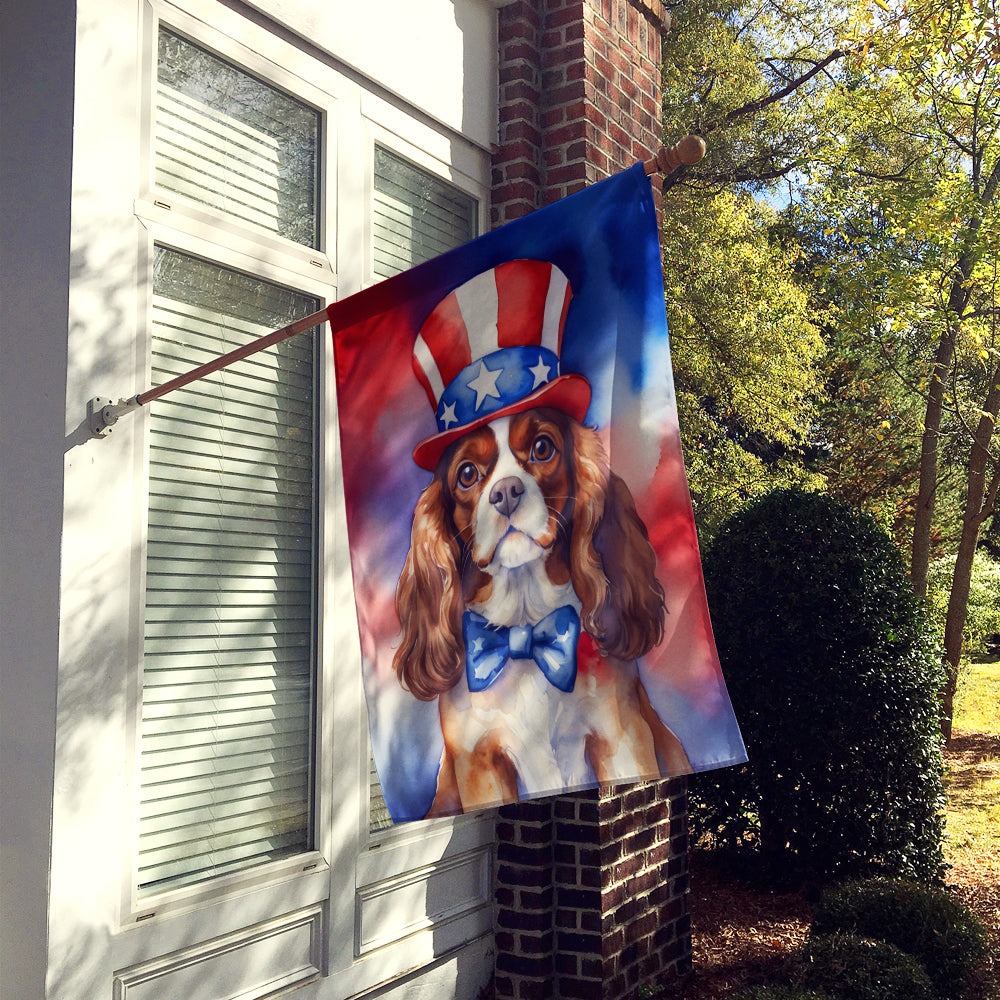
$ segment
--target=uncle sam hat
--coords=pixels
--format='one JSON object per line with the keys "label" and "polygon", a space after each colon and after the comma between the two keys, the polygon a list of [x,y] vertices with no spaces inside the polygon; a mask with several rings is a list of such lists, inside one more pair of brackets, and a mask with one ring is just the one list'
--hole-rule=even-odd
{"label": "uncle sam hat", "polygon": [[560,354],[563,331],[572,291],[565,273],[551,263],[535,260],[511,260],[481,273],[456,288],[434,308],[421,327],[413,350],[413,368],[434,409],[439,432],[418,443],[412,454],[419,467],[432,471],[448,446],[463,435],[499,417],[541,406],[551,407],[582,421],[592,396],[589,383],[583,375],[560,372]]}

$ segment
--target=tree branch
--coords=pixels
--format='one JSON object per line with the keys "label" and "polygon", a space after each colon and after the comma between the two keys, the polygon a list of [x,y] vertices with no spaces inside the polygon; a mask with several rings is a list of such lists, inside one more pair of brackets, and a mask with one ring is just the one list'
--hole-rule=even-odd
{"label": "tree branch", "polygon": [[701,134],[707,134],[739,118],[754,114],[775,103],[780,101],[823,71],[831,64],[847,55],[847,50],[835,49],[819,62],[814,65],[808,72],[792,80],[789,84],[777,91],[728,112],[721,121],[701,128]]}

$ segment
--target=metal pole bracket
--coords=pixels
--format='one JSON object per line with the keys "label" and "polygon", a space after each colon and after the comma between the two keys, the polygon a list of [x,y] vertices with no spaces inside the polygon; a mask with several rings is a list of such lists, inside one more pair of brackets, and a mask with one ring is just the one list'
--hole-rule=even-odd
{"label": "metal pole bracket", "polygon": [[99,438],[104,438],[109,434],[120,416],[140,406],[135,396],[129,399],[119,399],[117,403],[108,398],[97,396],[87,401],[87,414],[88,422],[92,435]]}

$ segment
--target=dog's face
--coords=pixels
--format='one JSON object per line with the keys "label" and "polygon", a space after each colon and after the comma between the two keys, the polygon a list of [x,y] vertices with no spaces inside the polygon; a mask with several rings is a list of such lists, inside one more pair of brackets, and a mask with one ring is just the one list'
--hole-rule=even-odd
{"label": "dog's face", "polygon": [[573,439],[564,416],[555,411],[539,408],[499,419],[462,437],[444,457],[443,481],[452,503],[455,529],[477,568],[493,577],[503,569],[513,569],[544,557],[551,551],[568,519],[572,502]]}
{"label": "dog's face", "polygon": [[465,669],[461,618],[468,607],[478,607],[496,624],[525,624],[566,603],[568,587],[580,605],[581,626],[595,639],[602,654],[628,660],[641,656],[663,638],[664,591],[655,577],[655,555],[626,483],[611,471],[598,433],[554,409],[541,407],[497,419],[450,444],[414,508],[410,548],[397,590],[397,610],[403,633],[393,661],[402,685],[425,701],[452,687]]}

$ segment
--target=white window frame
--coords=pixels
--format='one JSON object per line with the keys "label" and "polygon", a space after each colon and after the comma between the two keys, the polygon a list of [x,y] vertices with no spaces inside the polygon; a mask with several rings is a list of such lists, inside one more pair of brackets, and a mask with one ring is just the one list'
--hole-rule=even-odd
{"label": "white window frame", "polygon": [[[478,204],[480,233],[487,227],[489,166],[488,154],[388,96],[374,93],[350,72],[315,58],[228,7],[208,0],[184,0],[183,9],[165,0],[144,4],[142,43],[143,100],[141,182],[133,210],[142,227],[138,257],[140,342],[135,353],[136,385],[149,385],[152,245],[160,244],[315,295],[322,305],[372,284],[371,225],[375,142],[475,197]],[[132,598],[129,650],[126,801],[131,812],[112,960],[123,984],[160,971],[169,953],[263,924],[281,914],[313,913],[323,941],[315,962],[325,998],[343,997],[387,982],[491,931],[493,813],[406,825],[369,834],[368,740],[338,448],[331,336],[326,325],[319,336],[319,537],[322,570],[318,580],[314,851],[139,900],[133,860],[137,838],[138,758],[149,437],[149,423],[142,410],[136,413]],[[158,193],[153,183],[151,114],[159,20],[164,25],[322,111],[319,249],[305,247],[232,221],[178,195]],[[429,914],[418,905],[427,885],[453,880],[465,896]],[[395,928],[383,930],[377,922],[385,907],[416,907]]]}

